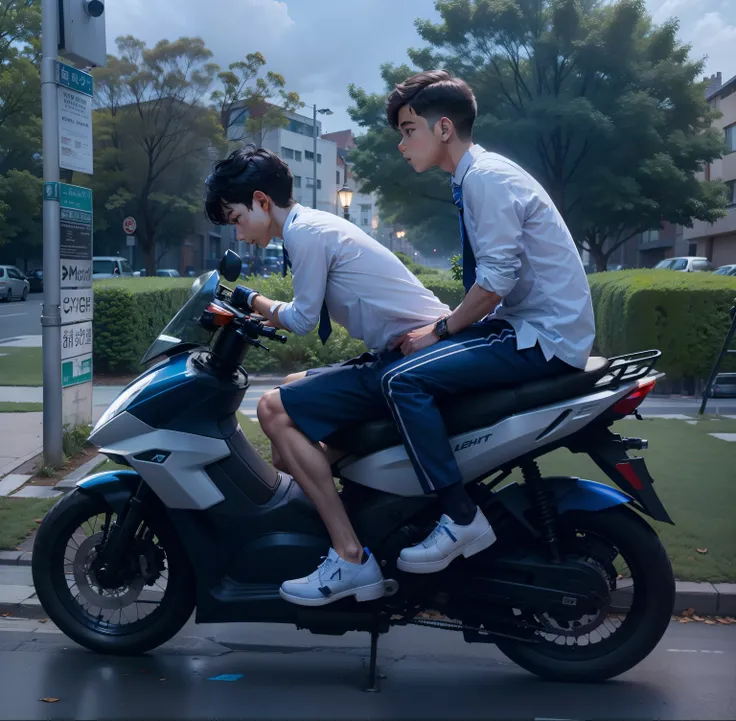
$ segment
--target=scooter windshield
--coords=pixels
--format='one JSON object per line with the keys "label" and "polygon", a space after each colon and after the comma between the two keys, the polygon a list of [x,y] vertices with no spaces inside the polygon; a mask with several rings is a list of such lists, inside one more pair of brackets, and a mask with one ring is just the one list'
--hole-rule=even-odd
{"label": "scooter windshield", "polygon": [[198,322],[203,312],[214,298],[219,284],[219,273],[213,270],[198,277],[193,283],[189,299],[175,315],[148,349],[140,362],[145,364],[175,347],[184,344],[207,345],[211,338],[211,332],[200,326]]}

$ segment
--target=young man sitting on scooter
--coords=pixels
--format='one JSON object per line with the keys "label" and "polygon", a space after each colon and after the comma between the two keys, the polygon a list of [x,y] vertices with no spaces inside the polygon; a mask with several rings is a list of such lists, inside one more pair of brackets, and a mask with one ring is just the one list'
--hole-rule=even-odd
{"label": "young man sitting on scooter", "polygon": [[[304,336],[316,327],[324,344],[331,332],[331,319],[345,327],[352,337],[362,340],[373,352],[344,363],[288,377],[289,383],[265,395],[258,407],[262,427],[273,443],[274,463],[289,471],[316,507],[327,526],[333,545],[327,566],[334,563],[342,580],[333,583],[336,591],[328,598],[310,585],[306,602],[316,599],[324,604],[360,589],[361,599],[378,598],[384,594],[383,577],[375,558],[361,547],[335,488],[328,450],[318,443],[339,427],[388,415],[379,386],[371,391],[362,383],[368,369],[376,365],[405,334],[447,315],[450,309],[420,283],[394,254],[349,221],[332,214],[299,205],[292,197],[293,178],[287,165],[270,151],[249,146],[218,162],[206,185],[205,211],[214,224],[235,224],[237,239],[265,248],[273,238],[283,238],[285,266],[291,266],[295,298],[289,303],[274,301],[251,289],[246,289],[249,307],[277,327]],[[391,357],[402,357],[397,350]]]}

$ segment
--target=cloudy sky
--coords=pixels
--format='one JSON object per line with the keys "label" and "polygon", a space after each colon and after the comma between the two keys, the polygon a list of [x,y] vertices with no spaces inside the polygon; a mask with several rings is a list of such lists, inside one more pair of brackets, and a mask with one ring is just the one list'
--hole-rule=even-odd
{"label": "cloudy sky", "polygon": [[[322,119],[324,131],[329,132],[352,126],[346,110],[350,103],[347,88],[350,81],[370,91],[383,91],[379,66],[388,61],[399,63],[407,60],[406,49],[422,45],[413,24],[416,18],[437,19],[433,0],[111,0],[106,4],[108,47],[113,51],[115,37],[131,33],[151,45],[163,38],[172,40],[182,36],[201,36],[214,53],[216,62],[224,66],[254,51],[263,52],[269,68],[284,74],[289,88],[298,91],[305,103],[332,108],[334,115]],[[675,15],[681,19],[681,38],[691,44],[696,57],[708,56],[706,70],[708,74],[721,71],[725,80],[736,74],[736,0],[646,0],[656,22]]]}

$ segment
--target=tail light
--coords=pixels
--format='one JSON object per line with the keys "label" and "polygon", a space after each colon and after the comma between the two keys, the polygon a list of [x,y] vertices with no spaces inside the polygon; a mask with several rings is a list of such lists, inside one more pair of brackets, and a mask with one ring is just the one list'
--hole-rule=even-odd
{"label": "tail light", "polygon": [[635,411],[657,384],[655,379],[643,379],[639,381],[638,388],[624,398],[620,400],[612,407],[612,411],[617,414],[623,416],[629,415]]}

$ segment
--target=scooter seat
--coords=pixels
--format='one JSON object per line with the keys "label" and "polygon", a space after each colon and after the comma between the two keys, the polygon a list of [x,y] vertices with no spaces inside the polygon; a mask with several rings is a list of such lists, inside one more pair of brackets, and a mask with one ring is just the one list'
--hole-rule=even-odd
{"label": "scooter seat", "polygon": [[[491,425],[508,416],[585,394],[607,373],[610,364],[607,359],[600,357],[591,357],[584,370],[578,370],[550,378],[492,390],[438,398],[438,404],[449,436]],[[327,444],[355,455],[364,456],[402,443],[396,423],[387,410],[386,418],[343,427],[324,440]]]}

